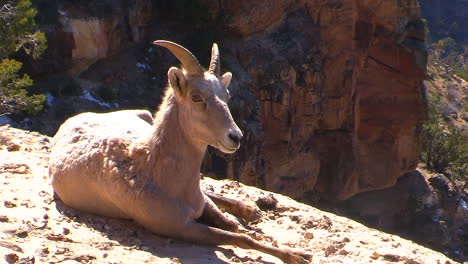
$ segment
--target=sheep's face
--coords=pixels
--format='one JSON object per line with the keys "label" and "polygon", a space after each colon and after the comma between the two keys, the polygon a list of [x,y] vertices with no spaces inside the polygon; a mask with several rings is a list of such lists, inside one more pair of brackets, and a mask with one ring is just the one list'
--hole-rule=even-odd
{"label": "sheep's face", "polygon": [[180,124],[187,135],[197,142],[215,147],[226,153],[234,153],[240,146],[240,141],[243,135],[236,123],[234,121],[228,107],[229,94],[228,87],[232,77],[232,73],[226,73],[219,77],[207,72],[202,76],[197,76],[189,75],[182,70],[172,67],[168,72],[168,76],[170,84],[174,91],[178,104],[178,110]]}

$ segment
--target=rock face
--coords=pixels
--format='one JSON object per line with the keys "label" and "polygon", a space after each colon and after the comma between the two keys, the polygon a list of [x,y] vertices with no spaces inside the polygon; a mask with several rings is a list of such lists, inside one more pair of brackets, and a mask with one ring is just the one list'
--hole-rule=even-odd
{"label": "rock face", "polygon": [[[67,62],[63,75],[74,78],[75,99],[83,90],[120,108],[139,107],[156,107],[164,84],[167,68],[179,63],[165,51],[145,44],[155,39],[169,39],[180,43],[194,52],[205,66],[212,41],[220,42],[222,68],[233,72],[231,109],[245,136],[242,149],[235,156],[225,156],[210,149],[204,164],[205,171],[306,200],[320,198],[333,199],[344,199],[360,192],[388,187],[395,184],[399,176],[416,168],[419,152],[419,131],[426,109],[421,83],[425,75],[426,55],[424,48],[424,26],[420,19],[419,6],[416,0],[403,1],[365,0],[300,0],[220,1],[208,0],[168,2],[134,1],[91,1],[86,5],[64,0],[57,3],[57,17],[55,30],[49,30],[49,36],[68,36],[72,44],[61,47],[69,59],[59,59]],[[66,117],[62,113],[79,111],[63,109],[71,99],[52,92],[62,109],[55,109],[53,105],[33,123],[42,130],[51,134]],[[54,60],[54,51],[49,49],[49,56],[34,65]],[[45,74],[39,85],[50,87],[49,75]]]}

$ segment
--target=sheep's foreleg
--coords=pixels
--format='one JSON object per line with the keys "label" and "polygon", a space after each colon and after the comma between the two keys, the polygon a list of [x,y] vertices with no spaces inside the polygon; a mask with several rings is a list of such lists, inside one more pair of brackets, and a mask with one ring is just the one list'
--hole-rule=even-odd
{"label": "sheep's foreleg", "polygon": [[254,206],[249,205],[243,202],[216,194],[207,192],[204,194],[209,197],[217,206],[227,211],[227,212],[240,217],[244,219],[245,221],[250,222],[257,220],[261,217],[261,211]]}
{"label": "sheep's foreleg", "polygon": [[221,229],[233,232],[238,232],[238,224],[236,221],[232,220],[227,217],[220,211],[216,205],[210,198],[205,195],[205,201],[206,201],[204,210],[202,215],[199,220],[205,224],[212,225]]}
{"label": "sheep's foreleg", "polygon": [[[254,249],[275,256],[289,264],[307,264],[310,256],[301,252],[297,252],[287,249],[281,249],[269,245],[265,245],[257,241],[244,234],[232,232],[209,226],[190,219],[192,213],[190,207],[178,200],[168,197],[156,189],[150,186],[141,191],[135,201],[136,205],[129,213],[135,221],[154,233],[199,244],[218,245],[232,245],[247,249]],[[225,220],[225,217],[216,207],[214,203],[207,201],[204,212],[215,222]]]}
{"label": "sheep's foreleg", "polygon": [[177,234],[175,234],[178,238],[195,243],[199,243],[217,245],[234,245],[246,249],[254,249],[274,256],[289,264],[305,264],[310,263],[312,256],[303,252],[294,251],[287,249],[283,249],[263,244],[254,240],[245,234],[235,233],[208,226],[195,222],[189,222],[178,230]]}

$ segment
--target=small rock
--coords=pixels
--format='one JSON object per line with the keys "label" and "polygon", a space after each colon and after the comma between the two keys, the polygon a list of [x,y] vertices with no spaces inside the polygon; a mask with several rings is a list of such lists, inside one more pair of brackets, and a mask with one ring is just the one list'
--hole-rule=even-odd
{"label": "small rock", "polygon": [[278,241],[277,240],[273,240],[272,245],[272,246],[277,247],[278,247]]}
{"label": "small rock", "polygon": [[390,240],[386,237],[381,237],[380,240],[384,242],[388,242]]}
{"label": "small rock", "polygon": [[4,222],[9,222],[9,218],[7,216],[3,215],[1,216],[0,217],[0,222],[6,223]]}
{"label": "small rock", "polygon": [[375,260],[379,258],[380,256],[380,254],[376,252],[375,253],[374,251],[370,257]]}
{"label": "small rock", "polygon": [[263,235],[261,233],[255,232],[254,231],[253,238],[255,238],[258,242],[258,240],[262,240],[263,239]]}
{"label": "small rock", "polygon": [[35,264],[35,258],[33,255],[32,257],[22,258],[19,260],[18,264]]}
{"label": "small rock", "polygon": [[69,229],[64,227],[63,230],[63,234],[66,235],[70,234],[70,230]]}
{"label": "small rock", "polygon": [[350,242],[350,239],[346,237],[344,237],[342,241],[342,242],[346,243]]}
{"label": "small rock", "polygon": [[297,223],[299,223],[301,221],[301,217],[297,215],[293,215],[292,217],[291,215],[291,221],[293,221]]}
{"label": "small rock", "polygon": [[25,238],[29,235],[27,231],[18,231],[20,232],[16,232],[15,235],[21,238]]}
{"label": "small rock", "polygon": [[108,253],[104,253],[103,256],[103,258],[107,258],[108,257]]}
{"label": "small rock", "polygon": [[308,239],[313,239],[314,238],[314,234],[311,232],[307,232],[303,235]]}
{"label": "small rock", "polygon": [[47,239],[53,241],[71,242],[72,242],[74,241],[70,239],[62,236],[63,235],[57,234],[50,234],[46,236]]}
{"label": "small rock", "polygon": [[400,259],[401,257],[397,255],[393,254],[385,254],[382,256],[384,260],[392,262],[396,262],[400,261]]}
{"label": "small rock", "polygon": [[329,245],[325,250],[325,256],[327,256],[327,257],[332,254],[336,252],[337,250],[335,246],[331,245]]}
{"label": "small rock", "polygon": [[206,189],[209,190],[209,191],[214,193],[215,191],[213,185],[211,185],[211,184],[207,186]]}
{"label": "small rock", "polygon": [[47,256],[50,252],[48,248],[43,248],[41,251],[41,252],[43,256]]}
{"label": "small rock", "polygon": [[325,229],[329,229],[331,228],[333,224],[330,218],[329,217],[324,215],[320,221],[320,223],[316,226],[319,228]]}
{"label": "small rock", "polygon": [[94,263],[91,261],[96,259],[96,257],[92,255],[80,255],[82,256],[73,257],[72,259],[78,262],[83,263]]}
{"label": "small rock", "polygon": [[18,255],[14,254],[16,253],[11,253],[6,255],[5,254],[5,259],[7,263],[12,264],[13,264],[17,263],[19,259]]}
{"label": "small rock", "polygon": [[312,221],[310,220],[308,221],[304,224],[301,226],[301,229],[305,230],[310,229],[316,226],[316,224]]}
{"label": "small rock", "polygon": [[338,254],[341,255],[348,255],[349,253],[347,250],[343,249],[339,251]]}
{"label": "small rock", "polygon": [[421,263],[420,262],[410,258],[406,257],[405,258],[404,256],[400,258],[400,261],[403,261],[404,264],[423,264]]}
{"label": "small rock", "polygon": [[392,247],[395,248],[397,248],[402,245],[399,243],[392,243]]}
{"label": "small rock", "polygon": [[67,253],[69,250],[66,248],[59,248],[53,253],[56,255],[61,255]]}
{"label": "small rock", "polygon": [[9,201],[5,201],[4,204],[5,207],[8,208],[13,208],[18,206],[14,203]]}
{"label": "small rock", "polygon": [[11,142],[13,143],[8,144],[7,147],[7,151],[11,152],[15,151],[19,151],[21,148],[19,144],[15,143]]}
{"label": "small rock", "polygon": [[265,211],[268,210],[273,210],[277,208],[278,201],[271,193],[269,194],[261,197],[257,199],[256,204],[260,209]]}

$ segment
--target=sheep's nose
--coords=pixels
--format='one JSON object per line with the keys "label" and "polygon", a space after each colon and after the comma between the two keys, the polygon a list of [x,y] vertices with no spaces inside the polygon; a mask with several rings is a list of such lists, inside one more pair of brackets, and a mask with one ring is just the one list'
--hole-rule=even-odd
{"label": "sheep's nose", "polygon": [[240,142],[242,138],[243,137],[242,132],[238,131],[233,132],[235,133],[230,133],[229,136],[230,139],[233,140],[236,144],[240,144]]}

